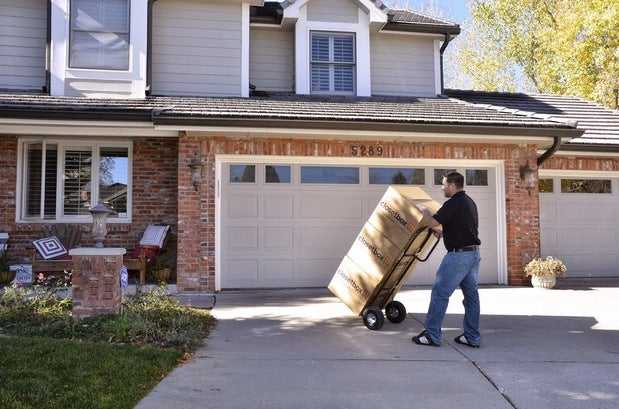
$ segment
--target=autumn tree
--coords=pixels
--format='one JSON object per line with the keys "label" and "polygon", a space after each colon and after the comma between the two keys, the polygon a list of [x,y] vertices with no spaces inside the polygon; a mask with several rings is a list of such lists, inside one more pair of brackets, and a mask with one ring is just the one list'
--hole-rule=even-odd
{"label": "autumn tree", "polygon": [[458,61],[463,70],[470,78],[473,88],[492,91],[513,91],[517,89],[546,93],[577,95],[614,108],[616,103],[615,91],[619,86],[619,0],[590,0],[584,1],[562,0],[471,0],[472,26],[468,28],[466,42],[459,51]]}

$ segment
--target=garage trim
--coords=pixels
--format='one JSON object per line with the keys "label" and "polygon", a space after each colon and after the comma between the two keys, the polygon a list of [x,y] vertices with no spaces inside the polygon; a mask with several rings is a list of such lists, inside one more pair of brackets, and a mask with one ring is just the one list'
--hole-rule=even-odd
{"label": "garage trim", "polygon": [[249,155],[223,155],[215,155],[215,191],[216,196],[215,205],[215,291],[221,291],[221,285],[222,241],[221,236],[222,214],[222,196],[221,191],[223,168],[224,164],[234,163],[257,164],[261,163],[278,164],[308,164],[337,165],[350,165],[365,166],[369,165],[386,166],[420,166],[435,167],[439,166],[450,167],[473,167],[478,166],[494,168],[496,175],[496,183],[495,187],[497,211],[497,264],[498,283],[505,286],[508,282],[507,271],[507,237],[506,214],[506,195],[504,162],[500,160],[470,160],[448,159],[380,158],[328,157]]}
{"label": "garage trim", "polygon": [[539,169],[539,177],[580,177],[603,178],[614,178],[619,177],[619,171],[598,171],[576,170],[551,170]]}

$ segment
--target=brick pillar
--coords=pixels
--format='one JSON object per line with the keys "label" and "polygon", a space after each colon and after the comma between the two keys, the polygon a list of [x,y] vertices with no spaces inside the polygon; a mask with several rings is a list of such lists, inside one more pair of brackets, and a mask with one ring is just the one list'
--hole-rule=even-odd
{"label": "brick pillar", "polygon": [[98,315],[119,313],[121,303],[120,272],[123,262],[123,256],[127,251],[123,248],[78,248],[69,251],[73,259],[72,280],[73,304],[73,316],[78,319]]}
{"label": "brick pillar", "polygon": [[[203,210],[207,205],[207,195],[212,184],[209,168],[205,155],[205,143],[201,138],[188,136],[180,134],[178,150],[178,228],[177,257],[177,283],[179,291],[211,291],[215,290],[214,279],[209,279],[208,268],[208,260],[203,243],[206,231],[206,222]],[[202,170],[202,181],[196,189],[192,182],[192,171],[189,165],[194,160],[203,160],[205,164]]]}
{"label": "brick pillar", "polygon": [[508,272],[508,281],[510,285],[527,285],[529,281],[523,270],[525,265],[532,259],[539,256],[540,252],[539,198],[539,193],[537,183],[533,189],[528,190],[520,177],[520,167],[528,164],[537,174],[537,146],[528,145],[519,147],[511,151],[511,157],[505,161],[506,182],[507,240]]}

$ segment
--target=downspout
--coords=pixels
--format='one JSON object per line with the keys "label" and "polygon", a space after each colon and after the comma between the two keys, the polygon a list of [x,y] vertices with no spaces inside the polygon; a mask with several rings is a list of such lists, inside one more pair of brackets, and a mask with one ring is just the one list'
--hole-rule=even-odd
{"label": "downspout", "polygon": [[146,83],[146,87],[145,91],[146,95],[151,95],[152,89],[152,40],[153,6],[156,0],[148,0],[147,11],[147,62]]}
{"label": "downspout", "polygon": [[51,16],[52,8],[51,1],[47,1],[47,14],[46,41],[45,72],[45,84],[42,90],[45,93],[49,95],[51,91]]}
{"label": "downspout", "polygon": [[445,38],[443,44],[440,49],[440,63],[441,85],[441,95],[444,94],[444,77],[443,58],[443,54],[451,40],[450,35],[446,33],[444,34]]}
{"label": "downspout", "polygon": [[556,151],[560,148],[561,144],[561,137],[554,136],[554,140],[553,145],[545,152],[540,156],[537,159],[537,164],[538,168],[548,159],[556,153]]}

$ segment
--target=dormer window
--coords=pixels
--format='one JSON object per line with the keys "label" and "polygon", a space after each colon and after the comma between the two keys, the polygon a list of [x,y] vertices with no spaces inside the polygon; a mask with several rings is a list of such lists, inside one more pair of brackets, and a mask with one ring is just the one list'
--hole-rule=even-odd
{"label": "dormer window", "polygon": [[311,31],[311,90],[312,94],[336,94],[351,95],[355,93],[355,74],[356,70],[355,37],[354,33],[333,33],[327,32]]}
{"label": "dormer window", "polygon": [[71,31],[69,64],[71,68],[122,70],[129,70],[129,0],[71,0],[70,6],[71,16]]}

